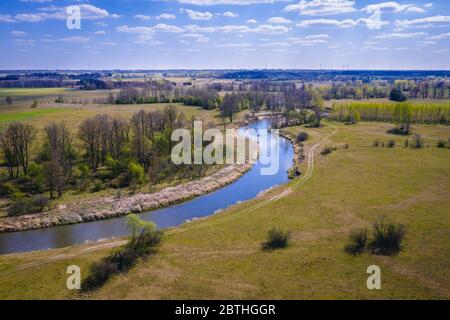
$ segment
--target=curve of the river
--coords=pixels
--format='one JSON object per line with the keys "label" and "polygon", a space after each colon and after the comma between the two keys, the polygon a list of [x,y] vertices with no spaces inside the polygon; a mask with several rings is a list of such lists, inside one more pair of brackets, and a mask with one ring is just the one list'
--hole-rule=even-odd
{"label": "curve of the river", "polygon": [[[155,222],[159,228],[167,228],[179,226],[191,220],[206,217],[237,203],[254,198],[261,192],[288,181],[288,170],[292,167],[294,152],[293,147],[289,141],[277,135],[272,135],[269,130],[267,143],[260,143],[259,147],[261,152],[272,151],[277,138],[279,143],[279,169],[275,175],[261,175],[261,168],[265,166],[259,161],[248,172],[235,182],[219,190],[180,204],[141,214],[142,219]],[[101,220],[93,222],[27,231],[0,234],[0,254],[59,248],[116,237],[121,237],[129,234],[125,224],[126,217],[119,217],[106,220]],[[252,125],[252,129],[267,129],[270,124],[270,120],[261,120]],[[251,139],[258,139],[251,128],[246,127],[239,130]]]}

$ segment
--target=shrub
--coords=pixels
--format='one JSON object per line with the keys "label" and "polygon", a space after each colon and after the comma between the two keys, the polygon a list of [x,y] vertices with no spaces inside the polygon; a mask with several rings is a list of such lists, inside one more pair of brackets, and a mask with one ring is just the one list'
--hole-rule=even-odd
{"label": "shrub", "polygon": [[415,134],[412,139],[412,143],[411,141],[410,146],[413,149],[418,149],[423,148],[423,141],[420,134]]}
{"label": "shrub", "polygon": [[127,245],[123,248],[114,252],[113,254],[92,265],[89,276],[83,281],[82,290],[86,292],[94,290],[99,288],[107,282],[114,275],[128,272],[138,262],[140,258],[146,258],[155,253],[157,246],[161,243],[163,235],[161,231],[156,230],[156,225],[152,223],[148,223],[141,220],[137,220],[133,217],[135,224],[141,228],[139,235],[134,235]]}
{"label": "shrub", "polygon": [[345,246],[345,251],[350,254],[355,255],[362,253],[366,248],[368,239],[368,230],[366,229],[359,229],[351,232],[349,239],[349,243]]}
{"label": "shrub", "polygon": [[290,238],[290,233],[281,229],[277,228],[270,229],[267,235],[268,239],[267,240],[263,245],[263,249],[266,250],[273,250],[286,248],[288,246]]}
{"label": "shrub", "polygon": [[402,242],[404,238],[405,234],[405,228],[402,224],[389,223],[385,222],[382,218],[374,224],[373,239],[370,244],[373,254],[389,255],[397,253],[402,250]]}
{"label": "shrub", "polygon": [[48,197],[44,195],[38,195],[33,198],[32,203],[35,212],[42,212],[45,208],[49,207],[50,201]]}
{"label": "shrub", "polygon": [[15,194],[20,192],[20,191],[17,186],[13,183],[9,181],[7,181],[0,185],[0,194],[3,195],[7,195],[11,196]]}
{"label": "shrub", "polygon": [[443,140],[439,140],[437,143],[437,148],[445,148],[447,145],[447,141]]}
{"label": "shrub", "polygon": [[18,197],[8,209],[7,212],[9,216],[15,216],[42,212],[45,208],[49,206],[49,202],[48,198],[43,195],[39,195],[34,197]]}
{"label": "shrub", "polygon": [[328,146],[329,147],[324,147],[321,152],[322,155],[326,155],[330,154],[333,150],[333,148]]}
{"label": "shrub", "polygon": [[380,142],[377,140],[376,139],[373,143],[373,147],[379,147],[380,146]]}
{"label": "shrub", "polygon": [[390,148],[394,148],[396,144],[394,140],[389,140],[387,143],[387,147]]}
{"label": "shrub", "polygon": [[92,194],[93,193],[101,191],[104,189],[104,186],[102,182],[100,181],[96,181],[91,189]]}
{"label": "shrub", "polygon": [[393,88],[390,93],[389,98],[391,101],[402,102],[406,101],[407,99],[407,98],[399,88]]}
{"label": "shrub", "polygon": [[297,142],[303,142],[307,140],[308,140],[309,136],[307,132],[300,132],[297,136]]}

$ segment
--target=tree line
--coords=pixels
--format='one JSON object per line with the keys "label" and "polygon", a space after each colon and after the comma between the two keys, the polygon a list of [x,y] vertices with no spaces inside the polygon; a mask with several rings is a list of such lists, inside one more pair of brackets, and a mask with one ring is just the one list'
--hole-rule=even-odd
{"label": "tree line", "polygon": [[44,141],[42,145],[36,146],[37,129],[30,124],[20,122],[5,124],[0,131],[0,152],[3,165],[6,169],[5,174],[0,176],[0,193],[9,196],[14,200],[22,200],[30,196],[48,192],[50,200],[62,196],[65,191],[70,190],[84,192],[91,186],[91,191],[99,191],[106,187],[115,188],[130,187],[134,189],[145,182],[156,183],[168,179],[184,179],[203,175],[206,169],[205,165],[175,166],[170,160],[172,146],[171,133],[178,128],[189,128],[190,122],[174,106],[170,105],[161,110],[148,112],[138,111],[129,121],[103,114],[84,120],[80,125],[76,133],[72,133],[63,122],[48,124],[44,130]]}

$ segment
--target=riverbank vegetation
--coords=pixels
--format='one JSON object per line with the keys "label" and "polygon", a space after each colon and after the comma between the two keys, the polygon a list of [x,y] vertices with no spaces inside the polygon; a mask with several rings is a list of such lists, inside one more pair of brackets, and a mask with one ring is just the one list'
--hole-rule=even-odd
{"label": "riverbank vegetation", "polygon": [[[313,174],[310,180],[281,199],[259,207],[249,212],[243,211],[271,199],[299,181],[294,179],[288,186],[281,186],[256,199],[234,206],[206,219],[196,221],[167,232],[157,254],[147,261],[140,262],[123,277],[113,277],[101,288],[87,297],[95,299],[351,299],[450,299],[449,243],[446,239],[450,225],[449,213],[450,201],[449,150],[435,147],[417,149],[403,148],[405,137],[388,135],[389,123],[361,122],[351,126],[325,120],[320,128],[290,127],[286,129],[294,138],[301,132],[308,132],[309,139],[304,142],[306,155],[312,146],[338,128],[338,133],[323,143],[327,145],[350,144],[349,150],[334,152],[326,157],[316,156]],[[112,253],[106,241],[100,249],[87,245],[55,250],[0,256],[1,287],[0,298],[50,298],[65,299],[77,297],[76,293],[67,290],[65,271],[68,265],[80,265],[84,280],[93,264]],[[368,244],[373,236],[372,226],[378,216],[384,216],[391,221],[404,226],[407,232],[401,243],[403,249],[394,256],[373,255],[369,249],[354,257],[342,249],[348,244],[349,234],[356,228],[368,228]],[[274,227],[290,230],[291,236],[288,248],[269,252],[261,250],[261,243],[267,241],[267,231]],[[450,135],[449,127],[416,124],[413,131],[421,135],[424,145],[434,146],[440,140],[447,140]],[[382,273],[382,290],[367,290],[367,268],[370,264],[379,266]],[[374,148],[370,145],[376,140],[382,141],[395,140],[397,148]],[[8,274],[4,273],[31,264],[38,264],[33,268]],[[305,171],[307,162],[300,166]]]}
{"label": "riverbank vegetation", "polygon": [[38,128],[26,122],[12,122],[4,124],[0,132],[0,152],[6,170],[0,178],[0,193],[12,202],[7,208],[8,214],[14,216],[22,214],[39,212],[50,207],[50,202],[44,202],[44,192],[51,199],[60,198],[67,191],[72,190],[80,193],[100,191],[107,188],[117,189],[128,188],[135,190],[147,181],[151,185],[174,179],[186,179],[203,176],[208,169],[206,165],[174,166],[170,160],[172,144],[171,135],[174,130],[189,127],[189,122],[185,115],[174,106],[168,105],[161,110],[147,112],[142,110],[134,114],[130,121],[104,114],[100,114],[82,121],[75,133],[69,129],[65,122],[52,122],[46,125],[43,131],[41,140],[37,141]]}

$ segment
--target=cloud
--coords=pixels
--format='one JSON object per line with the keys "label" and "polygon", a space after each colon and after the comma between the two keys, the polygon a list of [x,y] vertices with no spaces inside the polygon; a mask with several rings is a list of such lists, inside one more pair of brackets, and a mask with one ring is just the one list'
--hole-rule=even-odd
{"label": "cloud", "polygon": [[390,23],[386,21],[377,22],[370,19],[361,18],[356,20],[352,19],[337,20],[333,19],[318,19],[304,20],[298,23],[297,22],[297,26],[305,28],[308,27],[326,27],[345,28],[349,28],[354,27],[359,25],[361,26],[365,26],[369,29],[378,29]]}
{"label": "cloud", "polygon": [[59,41],[65,42],[76,43],[86,43],[90,41],[91,39],[91,38],[83,36],[70,36],[72,37],[68,37],[59,39]]}
{"label": "cloud", "polygon": [[294,37],[286,39],[290,42],[290,43],[302,46],[307,46],[305,47],[313,46],[321,44],[327,44],[330,37],[329,35],[325,34],[319,34],[315,35],[310,35],[303,37]]}
{"label": "cloud", "polygon": [[250,47],[254,46],[250,43],[228,43],[226,44],[222,44],[216,45],[213,47],[220,48],[243,48]]}
{"label": "cloud", "polygon": [[376,4],[372,4],[367,6],[363,9],[362,10],[366,12],[371,13],[375,12],[379,10],[382,12],[388,12],[399,13],[403,12],[412,13],[424,13],[425,11],[424,9],[411,4],[403,4],[403,5],[393,1],[388,1],[390,2],[385,2]]}
{"label": "cloud", "polygon": [[245,22],[248,24],[256,24],[257,22],[258,21],[254,19],[250,19]]}
{"label": "cloud", "polygon": [[158,20],[165,19],[167,20],[176,19],[176,16],[172,14],[171,14],[164,13],[159,15],[155,18]]}
{"label": "cloud", "polygon": [[182,13],[186,13],[191,20],[211,20],[214,16],[213,14],[207,11],[205,12],[196,11],[188,9],[183,9],[184,8],[180,9],[181,14]]}
{"label": "cloud", "polygon": [[224,17],[235,18],[239,17],[239,14],[234,13],[230,11],[228,11],[224,13],[223,14]]}
{"label": "cloud", "polygon": [[207,6],[208,4],[209,6],[216,5],[242,5],[263,4],[279,2],[284,2],[289,1],[291,0],[175,0],[181,3],[195,5],[199,5],[199,6],[203,5]]}
{"label": "cloud", "polygon": [[[29,13],[20,13],[13,16],[9,15],[0,15],[0,22],[39,22],[52,19],[55,20],[65,20],[68,18],[68,14],[66,12],[66,7],[62,7],[51,5],[43,8],[39,8],[37,12]],[[107,18],[119,18],[120,16],[116,14],[111,14],[106,10],[92,5],[86,4],[79,5],[81,12],[82,18],[87,20],[91,20]]]}
{"label": "cloud", "polygon": [[269,18],[268,21],[269,23],[282,24],[288,24],[292,23],[292,21],[283,17],[271,17],[273,18]]}
{"label": "cloud", "polygon": [[423,18],[408,20],[396,20],[396,25],[399,27],[407,28],[408,27],[431,27],[444,23],[449,23],[450,21],[450,16],[446,16],[438,15],[439,16],[434,16]]}
{"label": "cloud", "polygon": [[427,33],[419,32],[417,33],[397,33],[381,34],[374,37],[374,39],[380,40],[399,39],[408,39],[422,37],[427,35]]}
{"label": "cloud", "polygon": [[427,38],[430,40],[440,40],[450,38],[450,33],[442,33],[442,34],[434,36]]}
{"label": "cloud", "polygon": [[21,37],[26,35],[26,32],[22,31],[11,31],[11,33],[12,35],[17,37]]}
{"label": "cloud", "polygon": [[299,3],[286,6],[282,11],[289,12],[297,12],[301,15],[309,15],[313,16],[326,15],[330,15],[350,13],[357,11],[358,10],[354,7],[355,1],[343,0],[310,0],[312,1],[301,0]]}
{"label": "cloud", "polygon": [[136,19],[145,20],[150,20],[151,18],[151,16],[139,14],[138,14],[134,16]]}

